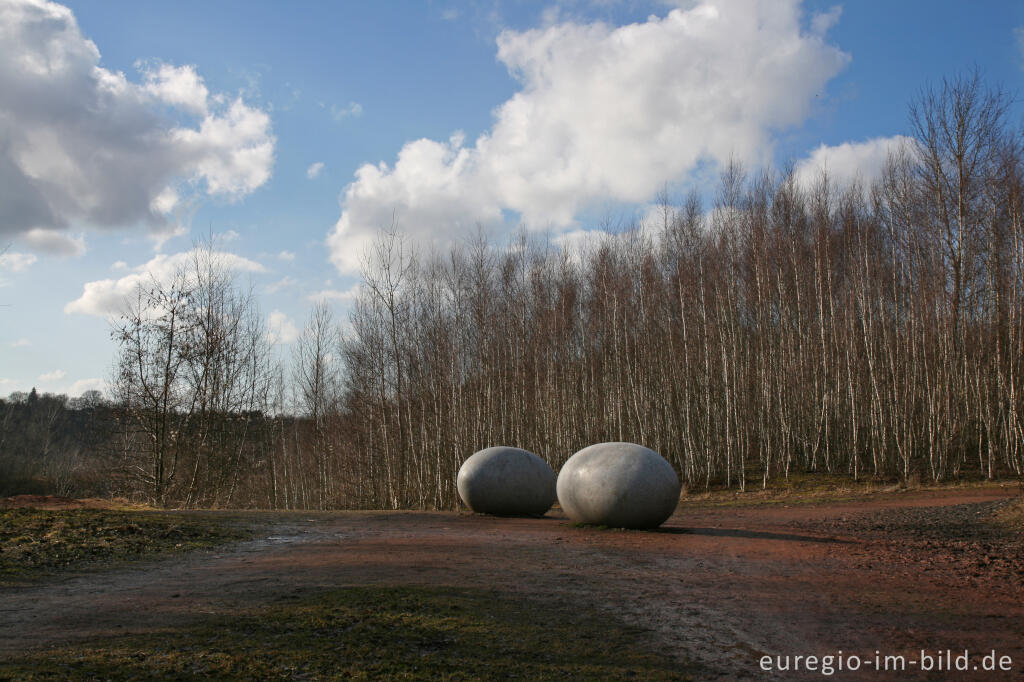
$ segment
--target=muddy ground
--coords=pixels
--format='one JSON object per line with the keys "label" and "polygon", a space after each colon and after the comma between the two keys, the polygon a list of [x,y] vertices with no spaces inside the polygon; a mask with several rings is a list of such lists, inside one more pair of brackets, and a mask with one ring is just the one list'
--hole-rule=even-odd
{"label": "muddy ground", "polygon": [[[850,501],[811,504],[704,507],[688,504],[656,532],[575,527],[556,511],[541,519],[500,519],[464,513],[385,512],[250,514],[262,530],[258,540],[121,569],[55,577],[31,585],[0,589],[0,657],[113,633],[143,633],[238,609],[308,597],[318,591],[352,585],[397,585],[479,587],[598,608],[648,630],[652,644],[701,676],[734,679],[771,677],[760,669],[761,656],[854,654],[870,662],[877,651],[913,660],[901,674],[876,672],[868,665],[846,678],[887,679],[928,676],[917,668],[920,649],[972,653],[971,666],[992,650],[1013,660],[1010,672],[968,671],[976,679],[1024,679],[1024,537],[991,520],[1019,492],[1014,488],[989,487],[877,494]],[[956,673],[937,679],[964,679]]]}

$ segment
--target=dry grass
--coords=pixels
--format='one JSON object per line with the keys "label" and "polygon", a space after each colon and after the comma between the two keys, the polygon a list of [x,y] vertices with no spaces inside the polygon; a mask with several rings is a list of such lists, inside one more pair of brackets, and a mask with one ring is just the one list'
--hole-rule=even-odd
{"label": "dry grass", "polygon": [[26,653],[0,664],[0,679],[50,680],[141,679],[338,679],[483,680],[506,679],[557,680],[690,679],[670,655],[652,647],[641,630],[627,626],[603,614],[537,599],[469,589],[371,586],[327,591],[291,604],[258,607],[228,616],[212,616],[181,627],[156,629],[143,635],[102,637],[67,646]]}
{"label": "dry grass", "polygon": [[86,509],[43,510],[31,508],[0,509],[0,585],[34,579],[59,571],[102,565],[106,567],[120,562],[170,553],[214,546],[250,537],[251,533],[245,526],[203,516],[158,512],[121,511]]}
{"label": "dry grass", "polygon": [[0,510],[29,508],[33,509],[54,511],[59,510],[84,509],[120,511],[146,511],[156,509],[149,505],[131,501],[125,498],[72,498],[50,495],[19,495],[0,499]]}
{"label": "dry grass", "polygon": [[996,514],[995,521],[1000,524],[1013,529],[1024,531],[1024,495],[1010,503]]}
{"label": "dry grass", "polygon": [[911,491],[984,488],[997,485],[1005,488],[1018,487],[1018,481],[960,481],[935,484],[903,483],[866,479],[855,483],[843,475],[813,474],[793,474],[787,479],[770,480],[767,488],[762,488],[760,479],[748,479],[747,490],[713,488],[709,490],[684,491],[680,500],[680,508],[775,505],[813,504],[851,501],[874,495],[899,493]]}

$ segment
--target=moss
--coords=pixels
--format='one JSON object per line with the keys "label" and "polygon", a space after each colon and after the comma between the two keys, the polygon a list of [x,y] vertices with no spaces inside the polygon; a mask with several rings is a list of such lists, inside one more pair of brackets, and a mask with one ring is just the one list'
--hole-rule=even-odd
{"label": "moss", "polygon": [[101,510],[73,510],[51,511],[24,508],[0,510],[0,585],[23,581],[65,570],[85,568],[102,563],[107,568],[113,563],[213,546],[250,537],[252,532],[240,524],[227,522],[216,517],[155,512],[132,512]]}
{"label": "moss", "polygon": [[496,592],[449,588],[392,587],[355,587],[314,594],[290,604],[256,608],[233,614],[212,616],[186,626],[123,637],[100,638],[67,647],[28,654],[0,665],[0,679],[6,675],[19,679],[76,679],[115,678],[177,679],[185,677],[224,679],[441,679],[460,680],[516,678],[538,680],[589,679],[686,679],[683,669],[667,655],[652,650],[642,631],[616,622],[606,614]]}

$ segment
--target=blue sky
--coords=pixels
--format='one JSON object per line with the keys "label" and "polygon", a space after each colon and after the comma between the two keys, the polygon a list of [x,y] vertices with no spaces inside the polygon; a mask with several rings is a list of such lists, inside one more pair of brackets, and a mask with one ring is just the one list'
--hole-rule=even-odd
{"label": "blue sky", "polygon": [[907,132],[907,102],[923,85],[977,66],[987,80],[1024,93],[1024,3],[1016,2],[643,2],[367,2],[363,3],[183,2],[0,0],[0,250],[0,395],[27,389],[76,393],[103,385],[113,356],[109,319],[117,297],[150,270],[158,277],[208,232],[214,232],[244,281],[251,281],[285,355],[313,300],[325,295],[342,318],[358,276],[358,253],[393,214],[414,241],[440,248],[480,224],[499,237],[520,221],[559,240],[580,239],[606,215],[641,216],[659,188],[706,188],[721,160],[734,155],[749,163],[826,163],[839,174],[871,176],[891,142]]}

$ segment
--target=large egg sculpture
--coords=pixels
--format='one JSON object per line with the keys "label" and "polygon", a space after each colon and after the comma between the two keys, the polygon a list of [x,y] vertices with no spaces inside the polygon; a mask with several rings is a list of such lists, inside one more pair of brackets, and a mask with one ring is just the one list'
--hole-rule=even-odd
{"label": "large egg sculpture", "polygon": [[561,506],[570,519],[578,523],[638,529],[658,527],[673,513],[678,503],[681,487],[678,477],[670,464],[656,452],[640,445],[623,442],[607,442],[589,446],[576,453],[565,462],[557,478],[557,496]]}
{"label": "large egg sculpture", "polygon": [[475,512],[503,516],[544,515],[556,500],[556,479],[553,470],[543,459],[531,452],[514,447],[498,446],[484,449],[470,456],[462,465],[457,475],[457,490],[463,502]]}

